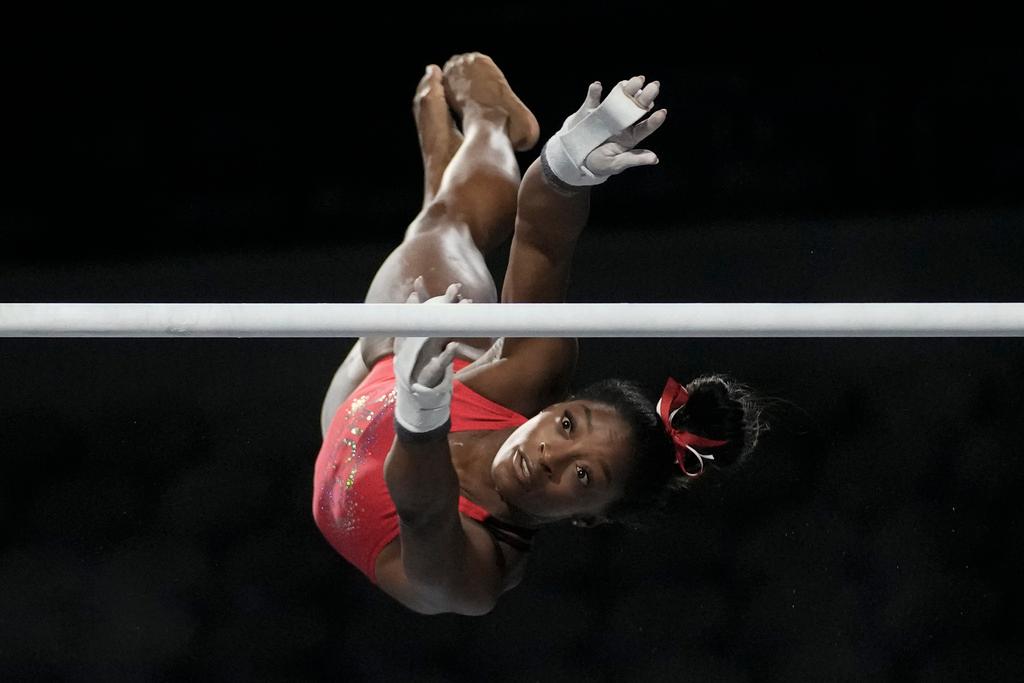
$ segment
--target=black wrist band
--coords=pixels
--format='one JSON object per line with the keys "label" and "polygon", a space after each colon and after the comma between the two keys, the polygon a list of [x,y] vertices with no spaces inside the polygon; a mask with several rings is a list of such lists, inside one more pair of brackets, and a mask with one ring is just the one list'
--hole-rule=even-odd
{"label": "black wrist band", "polygon": [[584,191],[589,189],[589,186],[575,186],[565,182],[554,173],[546,159],[545,151],[547,144],[545,144],[541,151],[540,157],[543,175],[545,179],[551,187],[561,194],[569,196],[577,195]]}
{"label": "black wrist band", "polygon": [[414,432],[405,428],[399,423],[397,419],[394,420],[394,428],[395,434],[399,441],[406,443],[423,443],[440,440],[447,437],[451,427],[450,417],[445,423],[438,427],[426,432]]}

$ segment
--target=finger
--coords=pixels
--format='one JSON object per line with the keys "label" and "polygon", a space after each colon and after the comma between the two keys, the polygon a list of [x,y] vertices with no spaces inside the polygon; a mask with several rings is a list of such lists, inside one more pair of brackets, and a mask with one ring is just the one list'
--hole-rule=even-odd
{"label": "finger", "polygon": [[457,356],[471,361],[475,361],[481,358],[485,354],[485,350],[466,344],[458,343],[457,345],[458,349],[456,354]]}
{"label": "finger", "polygon": [[642,121],[636,124],[622,134],[623,139],[619,140],[611,139],[632,148],[634,147],[660,128],[665,121],[667,116],[667,110],[661,109]]}
{"label": "finger", "polygon": [[645,79],[641,74],[640,76],[635,76],[625,81],[621,81],[620,85],[628,96],[633,97],[638,93],[643,86]]}
{"label": "finger", "polygon": [[413,285],[414,291],[419,295],[419,301],[425,301],[431,297],[425,285],[424,277],[421,275],[414,279]]}
{"label": "finger", "polygon": [[456,301],[462,288],[462,283],[452,283],[447,288],[444,297],[450,302]]}
{"label": "finger", "polygon": [[450,342],[441,353],[430,360],[419,374],[418,383],[428,387],[434,387],[442,380],[448,368],[452,363],[458,348],[458,344],[454,342]]}
{"label": "finger", "polygon": [[418,348],[417,354],[408,373],[408,378],[413,382],[417,382],[434,357],[438,355],[443,348],[445,340],[436,338],[427,338],[422,340],[422,344]]}
{"label": "finger", "polygon": [[590,109],[596,108],[600,104],[602,91],[602,84],[598,81],[593,82],[595,83],[590,84],[586,98],[583,107]]}
{"label": "finger", "polygon": [[610,169],[612,173],[619,173],[626,169],[637,166],[650,165],[658,164],[658,158],[651,150],[631,150],[618,155],[611,160]]}
{"label": "finger", "polygon": [[504,338],[500,337],[495,341],[481,358],[481,362],[484,363],[500,359],[503,350]]}
{"label": "finger", "polygon": [[660,81],[653,81],[637,93],[635,97],[637,104],[646,109],[650,109],[653,105],[654,101],[660,92]]}
{"label": "finger", "polygon": [[461,298],[458,303],[462,304],[463,303],[470,303],[474,302],[472,298]]}
{"label": "finger", "polygon": [[609,139],[606,144],[610,143],[618,145],[622,148],[621,151],[632,149],[641,142],[661,127],[667,116],[667,110],[662,109],[649,116],[649,117]]}
{"label": "finger", "polygon": [[446,367],[452,363],[459,350],[460,344],[454,341],[448,343],[441,355],[439,357],[441,361],[442,367]]}
{"label": "finger", "polygon": [[433,386],[435,382],[437,362],[438,358],[444,349],[444,339],[430,338],[423,346],[412,373],[412,378],[414,382],[422,384],[425,386]]}
{"label": "finger", "polygon": [[414,291],[407,296],[406,303],[420,303],[421,301],[416,292]]}

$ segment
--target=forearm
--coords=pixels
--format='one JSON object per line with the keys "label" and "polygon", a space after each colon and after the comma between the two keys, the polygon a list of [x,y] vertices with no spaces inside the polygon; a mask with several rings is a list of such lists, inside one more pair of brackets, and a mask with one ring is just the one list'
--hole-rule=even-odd
{"label": "forearm", "polygon": [[588,220],[591,187],[628,168],[658,163],[652,151],[635,149],[636,145],[659,127],[666,117],[663,110],[636,124],[651,108],[660,88],[656,81],[643,89],[644,77],[638,76],[618,84],[603,103],[600,98],[602,88],[599,82],[592,83],[583,106],[565,121],[562,127],[547,143],[540,156],[527,170],[520,185],[515,229],[508,267],[502,289],[502,302],[547,302],[564,301],[568,286],[569,272],[577,241]]}
{"label": "forearm", "polygon": [[[451,463],[447,438],[418,445],[396,440],[385,463],[385,480],[399,516],[403,567],[410,585],[415,588],[420,599],[434,611],[462,611],[457,607],[467,600],[471,603],[481,602],[471,590],[475,584],[468,580],[466,541],[458,508],[459,485],[456,472]],[[482,602],[490,603],[489,597]]]}
{"label": "forearm", "polygon": [[[451,459],[448,440],[451,424],[450,406],[454,379],[453,360],[458,346],[440,338],[400,337],[395,340],[395,382],[394,427],[396,436],[384,464],[384,479],[399,518],[402,579],[412,592],[408,597],[418,610],[481,613],[491,607],[498,593],[492,586],[502,584],[493,559],[495,550],[488,534],[483,554],[471,551],[482,546],[469,544],[459,510],[459,478]],[[420,276],[415,280],[410,302],[426,300],[426,304],[454,303],[459,300],[459,284],[451,284],[442,296],[428,298]]]}
{"label": "forearm", "polygon": [[408,442],[396,439],[385,461],[384,468],[385,482],[400,518],[404,524],[416,527],[428,526],[438,520],[457,514],[459,489],[458,476],[452,463],[446,435],[434,440],[418,443]]}
{"label": "forearm", "polygon": [[588,220],[590,207],[590,187],[570,187],[545,171],[542,159],[538,158],[530,166],[524,176],[519,189],[515,237],[523,243],[529,244],[556,258],[563,256],[571,257],[576,243]]}
{"label": "forearm", "polygon": [[573,255],[577,241],[586,223],[589,212],[589,188],[579,188],[574,191],[567,191],[555,185],[544,173],[542,162],[538,159],[528,169],[521,184],[516,222],[505,279],[502,286],[502,301],[560,302],[565,300]]}

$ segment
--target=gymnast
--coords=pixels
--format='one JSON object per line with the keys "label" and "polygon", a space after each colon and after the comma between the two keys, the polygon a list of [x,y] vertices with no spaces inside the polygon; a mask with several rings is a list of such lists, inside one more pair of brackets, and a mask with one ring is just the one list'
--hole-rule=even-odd
{"label": "gymnast", "polygon": [[[500,595],[521,582],[535,532],[545,525],[565,521],[581,527],[642,519],[664,508],[671,496],[702,477],[736,467],[751,455],[763,426],[759,401],[746,387],[720,375],[698,377],[684,386],[669,377],[659,400],[652,404],[631,381],[605,380],[570,395],[579,346],[575,338],[438,339],[428,338],[361,338],[335,374],[322,409],[323,443],[316,462],[312,509],[316,522],[329,544],[387,594],[417,613],[482,615],[493,609]],[[382,263],[369,288],[366,303],[404,302],[437,307],[498,302],[498,293],[484,257],[513,236],[500,302],[564,302],[575,245],[587,221],[591,188],[632,167],[658,164],[655,153],[636,147],[664,123],[667,110],[652,111],[660,86],[639,76],[617,83],[603,101],[601,83],[590,84],[583,106],[566,120],[521,178],[514,152],[532,149],[539,139],[539,124],[489,56],[473,53],[453,56],[443,67],[429,65],[412,100],[425,173],[424,202],[398,247]]]}

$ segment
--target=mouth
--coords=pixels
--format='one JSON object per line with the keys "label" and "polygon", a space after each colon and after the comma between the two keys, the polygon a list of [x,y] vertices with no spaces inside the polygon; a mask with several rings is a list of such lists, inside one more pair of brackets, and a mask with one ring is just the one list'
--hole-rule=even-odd
{"label": "mouth", "polygon": [[516,476],[522,484],[528,486],[530,482],[532,473],[531,464],[523,452],[517,447],[516,451],[512,459],[512,466]]}

